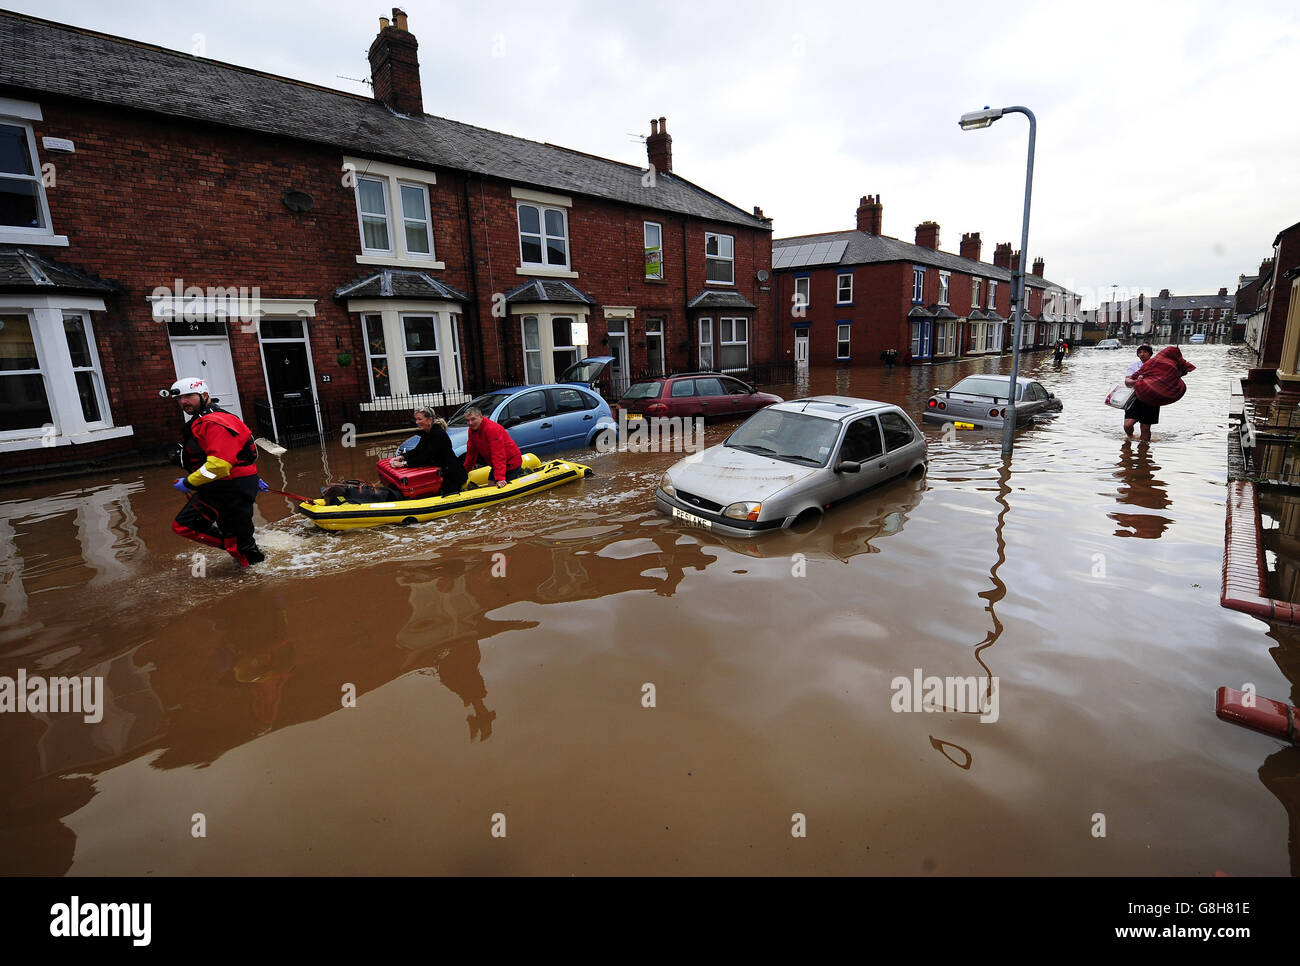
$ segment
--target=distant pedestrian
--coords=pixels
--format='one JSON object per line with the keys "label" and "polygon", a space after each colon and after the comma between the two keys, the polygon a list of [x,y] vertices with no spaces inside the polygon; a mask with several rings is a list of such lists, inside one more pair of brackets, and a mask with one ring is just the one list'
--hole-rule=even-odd
{"label": "distant pedestrian", "polygon": [[[1124,428],[1126,436],[1132,437],[1135,424],[1141,424],[1141,440],[1151,440],[1151,425],[1158,423],[1160,407],[1142,402],[1134,391],[1125,409]],[[1152,356],[1153,350],[1149,344],[1143,343],[1137,347],[1137,360],[1128,367],[1124,384],[1132,389],[1136,384],[1135,375]]]}
{"label": "distant pedestrian", "polygon": [[1066,345],[1063,341],[1059,341],[1055,346],[1053,360],[1055,365],[1059,367],[1067,351]]}
{"label": "distant pedestrian", "polygon": [[884,350],[881,354],[880,358],[888,369],[893,369],[897,359],[898,355],[897,349],[892,348]]}

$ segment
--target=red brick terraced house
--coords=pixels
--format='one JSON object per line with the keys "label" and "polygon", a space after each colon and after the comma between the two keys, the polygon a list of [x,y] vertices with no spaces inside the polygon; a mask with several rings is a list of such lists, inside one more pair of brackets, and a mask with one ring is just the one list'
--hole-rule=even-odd
{"label": "red brick terraced house", "polygon": [[[939,250],[939,224],[928,221],[916,227],[915,244],[881,234],[883,202],[875,195],[861,198],[856,229],[777,239],[773,243],[773,269],[776,275],[776,326],[783,356],[816,365],[880,365],[883,351],[897,349],[899,361],[920,364],[1012,351],[1010,292],[1013,268],[1020,256],[1007,244],[997,245],[993,265],[980,260],[982,243],[978,232],[963,234],[959,255]],[[1027,275],[1022,347],[1046,348],[1060,339],[1081,340],[1083,327],[1079,296],[1043,278],[1044,262],[1040,257]]]}
{"label": "red brick terraced house", "polygon": [[337,433],[343,419],[385,415],[405,423],[413,404],[453,405],[495,385],[552,381],[584,354],[615,356],[615,380],[701,365],[744,371],[775,360],[771,286],[771,223],[759,210],[745,211],[675,174],[665,119],[652,120],[645,165],[626,164],[425,114],[415,39],[401,10],[393,10],[369,48],[373,99],[14,13],[0,12],[0,435],[0,473],[151,450],[175,439],[181,417],[157,393],[181,375],[203,375],[222,402],[261,433],[287,441]]}

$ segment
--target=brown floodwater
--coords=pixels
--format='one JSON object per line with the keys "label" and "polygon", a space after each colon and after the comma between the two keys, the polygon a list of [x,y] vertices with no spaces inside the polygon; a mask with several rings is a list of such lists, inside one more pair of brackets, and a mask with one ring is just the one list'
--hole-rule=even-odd
{"label": "brown floodwater", "polygon": [[[574,454],[598,475],[509,505],[413,527],[322,533],[277,496],[259,499],[259,537],[269,560],[250,571],[174,536],[170,466],[0,489],[0,674],[102,676],[103,720],[89,724],[78,713],[0,713],[0,872],[89,875],[406,874],[1288,874],[1298,855],[1289,835],[1300,813],[1300,751],[1215,719],[1214,688],[1251,682],[1262,696],[1295,701],[1300,638],[1220,606],[1228,386],[1250,364],[1245,349],[1190,347],[1189,394],[1164,412],[1149,447],[1123,440],[1120,413],[1101,402],[1131,360],[1128,352],[1077,351],[1059,371],[1040,353],[1022,366],[1065,401],[1061,416],[1021,432],[1010,466],[1001,461],[998,435],[928,428],[930,470],[830,511],[816,531],[742,542],[683,528],[656,513],[652,489],[677,454]],[[821,369],[782,395],[832,392],[895,401],[918,417],[930,388],[974,371],[1008,371],[1001,358],[914,369]],[[325,478],[373,478],[373,460],[396,441],[370,439],[353,449],[329,444],[259,461],[271,486],[313,494]],[[996,721],[971,706],[900,712],[893,680],[917,676],[996,676]],[[719,443],[735,424],[709,427],[707,442]]]}

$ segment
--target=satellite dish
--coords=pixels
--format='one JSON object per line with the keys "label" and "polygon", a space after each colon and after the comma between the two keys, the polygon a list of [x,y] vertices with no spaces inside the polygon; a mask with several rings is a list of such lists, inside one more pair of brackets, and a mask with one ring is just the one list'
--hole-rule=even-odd
{"label": "satellite dish", "polygon": [[284,204],[292,211],[301,213],[310,211],[314,205],[314,199],[309,193],[292,189],[286,189],[282,196]]}
{"label": "satellite dish", "polygon": [[765,269],[760,269],[756,274],[757,280],[760,282],[765,282],[769,280],[771,274]]}

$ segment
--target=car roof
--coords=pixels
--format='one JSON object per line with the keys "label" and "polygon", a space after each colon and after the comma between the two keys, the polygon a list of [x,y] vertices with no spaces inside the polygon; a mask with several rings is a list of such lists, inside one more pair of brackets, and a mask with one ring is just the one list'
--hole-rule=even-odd
{"label": "car roof", "polygon": [[[1009,382],[1009,377],[1004,374],[992,373],[985,374],[975,373],[966,376],[953,385],[954,387],[969,379],[977,378],[982,379],[992,379],[999,382]],[[1020,376],[1017,379],[1017,384],[1022,387],[1035,382],[1040,381],[1031,377]]]}
{"label": "car roof", "polygon": [[724,377],[736,379],[743,382],[740,378],[732,374],[715,371],[698,371],[690,372],[675,373],[668,375],[648,377],[635,380],[632,385],[656,382],[665,382],[670,380],[701,377]]}
{"label": "car roof", "polygon": [[572,383],[552,383],[550,384],[533,384],[493,389],[480,394],[479,398],[494,395],[510,395],[529,390],[553,388],[562,389],[573,389],[591,395],[596,395],[583,385]]}
{"label": "car roof", "polygon": [[899,408],[891,403],[846,396],[825,395],[791,400],[776,404],[767,408],[780,411],[796,412],[837,421],[864,413],[886,410],[895,410]]}

